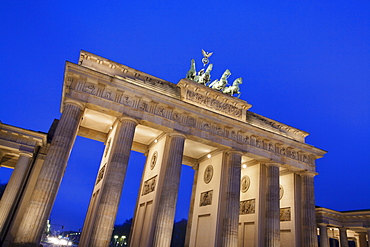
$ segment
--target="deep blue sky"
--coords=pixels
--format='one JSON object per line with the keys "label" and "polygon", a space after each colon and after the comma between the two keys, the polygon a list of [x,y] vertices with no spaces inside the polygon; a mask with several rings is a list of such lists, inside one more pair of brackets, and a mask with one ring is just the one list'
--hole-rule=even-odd
{"label": "deep blue sky", "polygon": [[[217,79],[227,67],[232,73],[230,79],[243,77],[241,98],[252,104],[252,111],[308,132],[307,143],[330,152],[317,162],[316,193],[316,204],[338,210],[345,210],[370,208],[370,161],[370,112],[370,1],[230,1],[160,1],[59,1],[2,1],[0,12],[0,86],[0,120],[4,123],[29,129],[47,132],[54,118],[58,118],[65,61],[77,62],[80,50],[85,50],[175,83],[185,76],[193,57],[200,68],[201,48],[215,53],[210,59],[214,66],[212,78]],[[103,148],[103,144],[78,137],[52,216],[53,223],[64,225],[68,230],[81,228]],[[132,209],[125,209],[125,205],[134,205],[144,159],[135,154],[128,169],[132,183],[127,180],[117,222],[121,223],[132,216]],[[181,196],[189,197],[190,182],[186,182]],[[0,180],[5,181],[9,173],[1,167]],[[192,180],[192,169],[184,169],[187,180]],[[180,209],[177,219],[187,216],[186,210]],[[71,187],[71,181],[77,185]]]}

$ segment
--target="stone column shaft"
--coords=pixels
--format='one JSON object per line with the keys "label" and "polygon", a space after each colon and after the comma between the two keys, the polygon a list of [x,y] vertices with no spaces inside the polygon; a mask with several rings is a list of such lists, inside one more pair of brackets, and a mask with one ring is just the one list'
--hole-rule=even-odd
{"label": "stone column shaft", "polygon": [[319,224],[320,240],[320,247],[330,247],[329,244],[329,239],[328,235],[327,226],[326,224]]}
{"label": "stone column shaft", "polygon": [[172,234],[177,198],[181,172],[185,138],[183,135],[172,133],[168,138],[165,148],[165,151],[162,163],[166,168],[162,186],[158,210],[154,235],[153,246],[160,247],[166,247],[170,246]]}
{"label": "stone column shaft", "polygon": [[230,247],[238,246],[238,226],[239,222],[240,192],[241,166],[241,153],[233,151],[227,153],[226,166],[226,184],[224,185],[225,193],[225,211],[223,212],[222,229],[222,233],[221,246]]}
{"label": "stone column shaft", "polygon": [[317,174],[310,172],[300,173],[302,180],[301,178],[302,184],[302,247],[318,247],[317,234],[316,218],[315,209],[314,186],[314,176]]}
{"label": "stone column shaft", "polygon": [[122,190],[127,168],[135,131],[137,125],[137,121],[133,119],[125,118],[119,124],[112,148],[109,164],[106,171],[103,188],[102,188],[100,201],[98,202],[95,221],[93,225],[90,246],[99,247],[105,247],[109,246],[119,204]]}
{"label": "stone column shaft", "polygon": [[188,216],[188,220],[186,232],[185,242],[184,246],[187,247],[189,247],[191,233],[191,229],[192,225],[193,215],[195,199],[197,182],[198,180],[199,164],[197,164],[192,167],[194,170],[194,178],[193,182],[191,199],[189,212]]}
{"label": "stone column shaft", "polygon": [[267,177],[266,200],[266,216],[265,247],[280,247],[280,196],[279,173],[279,164],[272,164],[267,164]]}
{"label": "stone column shaft", "polygon": [[367,234],[364,232],[360,232],[359,235],[359,247],[367,247],[367,243],[366,236]]}
{"label": "stone column shaft", "polygon": [[26,246],[38,246],[46,223],[46,221],[49,216],[66,167],[67,162],[74,142],[82,115],[82,106],[74,103],[66,103],[60,120],[53,139],[41,170],[28,206],[19,227],[14,243]]}
{"label": "stone column shaft", "polygon": [[340,242],[340,247],[346,247],[350,246],[348,244],[347,232],[347,229],[343,227],[341,227],[339,228]]}
{"label": "stone column shaft", "polygon": [[0,202],[0,232],[2,232],[9,215],[14,208],[15,208],[14,204],[16,201],[22,186],[23,186],[26,177],[29,170],[29,166],[32,155],[31,153],[27,153],[21,152],[19,158],[10,178]]}

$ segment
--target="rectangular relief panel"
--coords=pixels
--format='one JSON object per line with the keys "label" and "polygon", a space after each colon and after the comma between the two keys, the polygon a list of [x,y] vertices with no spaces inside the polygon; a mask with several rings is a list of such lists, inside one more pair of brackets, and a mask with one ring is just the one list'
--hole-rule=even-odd
{"label": "rectangular relief panel", "polygon": [[198,247],[210,246],[209,244],[211,241],[210,236],[211,238],[210,229],[209,227],[211,223],[211,218],[210,214],[206,214],[208,215],[199,215],[197,224],[196,239],[195,246]]}

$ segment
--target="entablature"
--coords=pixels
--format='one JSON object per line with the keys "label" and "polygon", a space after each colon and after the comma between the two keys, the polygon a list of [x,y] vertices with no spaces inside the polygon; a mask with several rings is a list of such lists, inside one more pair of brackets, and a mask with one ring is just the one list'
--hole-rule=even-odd
{"label": "entablature", "polygon": [[[95,70],[68,62],[66,66],[62,105],[67,97],[81,102],[95,110],[118,117],[123,114],[145,122],[149,127],[161,128],[165,131],[169,129],[174,129],[188,135],[195,140],[200,139],[205,139],[212,143],[216,143],[220,145],[261,157],[269,158],[273,161],[311,171],[315,171],[315,159],[322,157],[327,152],[304,143],[304,138],[308,133],[292,128],[283,127],[277,122],[263,117],[247,111],[250,106],[247,102],[225,95],[217,96],[216,92],[208,92],[208,95],[215,95],[220,98],[226,97],[226,102],[247,112],[243,115],[249,118],[248,122],[202,107],[198,105],[167,94],[138,85],[123,77],[111,76]],[[196,92],[213,89],[199,89],[192,81],[182,80],[181,84],[196,88]],[[288,136],[289,131],[301,137]],[[271,131],[272,127],[280,131]],[[257,124],[259,120],[264,124]],[[283,128],[285,133],[281,134]]]}

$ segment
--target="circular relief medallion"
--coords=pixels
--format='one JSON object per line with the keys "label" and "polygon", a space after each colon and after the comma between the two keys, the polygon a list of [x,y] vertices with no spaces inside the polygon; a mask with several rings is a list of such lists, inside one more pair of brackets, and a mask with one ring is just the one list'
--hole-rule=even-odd
{"label": "circular relief medallion", "polygon": [[150,167],[151,170],[153,170],[156,164],[158,156],[158,152],[156,151],[155,151],[152,156]]}
{"label": "circular relief medallion", "polygon": [[284,194],[284,189],[282,185],[280,185],[279,199],[283,199],[282,198]]}
{"label": "circular relief medallion", "polygon": [[241,182],[241,189],[242,193],[243,193],[247,192],[250,186],[250,178],[246,175],[242,177]]}
{"label": "circular relief medallion", "polygon": [[207,185],[212,179],[213,175],[213,167],[212,165],[208,165],[205,170],[204,175],[204,181]]}

